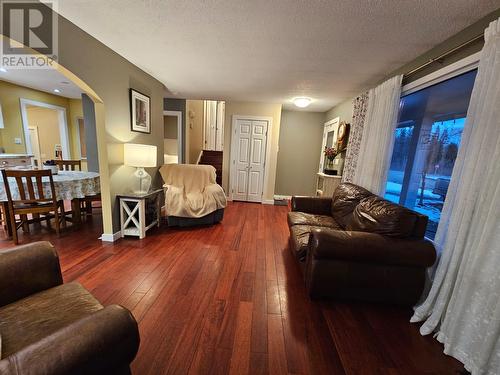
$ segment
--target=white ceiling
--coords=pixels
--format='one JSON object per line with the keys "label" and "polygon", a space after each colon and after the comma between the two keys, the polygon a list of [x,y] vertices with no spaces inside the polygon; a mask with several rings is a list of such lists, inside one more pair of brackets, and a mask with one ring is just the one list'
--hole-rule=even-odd
{"label": "white ceiling", "polygon": [[339,0],[335,1],[321,0],[298,1],[282,0],[59,0],[59,12],[87,32],[165,84],[171,97],[275,102],[289,105],[291,99],[296,96],[311,96],[315,101],[307,110],[324,111],[375,83],[388,74],[489,13],[500,7],[500,0],[456,0],[450,1],[428,0],[413,1],[407,0]]}
{"label": "white ceiling", "polygon": [[[6,81],[8,82],[46,92],[51,94],[69,98],[81,99],[81,95],[82,91],[74,84],[56,70],[52,69],[12,69],[5,72],[0,71],[0,80]],[[57,93],[52,90],[58,89],[62,92]]]}

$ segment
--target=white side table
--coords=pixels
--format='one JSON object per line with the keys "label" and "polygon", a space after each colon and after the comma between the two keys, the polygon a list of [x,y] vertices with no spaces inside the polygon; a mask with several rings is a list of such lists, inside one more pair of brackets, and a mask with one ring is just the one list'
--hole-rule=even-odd
{"label": "white side table", "polygon": [[162,189],[158,189],[145,194],[139,195],[132,194],[126,195],[118,195],[120,207],[121,237],[128,236],[136,236],[141,239],[146,236],[146,231],[155,225],[159,227],[161,222],[160,217],[161,205],[160,198],[163,191]]}

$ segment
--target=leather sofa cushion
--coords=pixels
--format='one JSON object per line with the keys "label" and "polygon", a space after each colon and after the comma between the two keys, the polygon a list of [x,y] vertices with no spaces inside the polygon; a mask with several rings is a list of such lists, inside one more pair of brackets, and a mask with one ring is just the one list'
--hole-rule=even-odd
{"label": "leather sofa cushion", "polygon": [[353,213],[352,218],[347,227],[348,230],[355,231],[360,231],[376,233],[391,237],[404,238],[409,237],[412,235],[417,219],[417,217],[414,212],[402,206],[393,203],[377,196],[372,196],[362,200],[356,207]]}
{"label": "leather sofa cushion", "polygon": [[347,225],[351,220],[354,209],[362,199],[373,195],[371,192],[359,186],[349,183],[341,183],[334,192],[332,200],[331,210],[331,214],[336,221],[341,227],[342,229],[346,229]]}
{"label": "leather sofa cushion", "polygon": [[64,327],[103,308],[101,304],[85,289],[79,283],[68,283],[46,290],[0,308],[0,330],[3,340],[2,359],[33,343],[37,342]]}
{"label": "leather sofa cushion", "polygon": [[323,227],[338,228],[339,226],[335,220],[331,216],[311,214],[307,213],[293,211],[288,213],[288,219],[288,226],[299,225],[319,226]]}

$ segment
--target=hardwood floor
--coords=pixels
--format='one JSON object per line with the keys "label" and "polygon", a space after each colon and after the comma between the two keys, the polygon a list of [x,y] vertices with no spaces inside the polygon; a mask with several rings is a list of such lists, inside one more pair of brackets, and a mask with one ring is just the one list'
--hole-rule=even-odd
{"label": "hardwood floor", "polygon": [[[460,363],[442,353],[443,347],[431,337],[421,337],[417,325],[408,323],[412,309],[356,303],[344,303],[331,301],[311,302],[305,294],[300,270],[288,249],[287,207],[239,203],[231,203],[226,211],[223,223],[215,226],[192,229],[169,229],[165,227],[152,230],[144,240],[125,239],[113,244],[102,243],[97,238],[100,233],[99,220],[58,238],[51,234],[39,233],[21,237],[22,242],[49,238],[59,251],[65,282],[78,280],[105,305],[117,303],[129,308],[139,322],[141,341],[140,350],[132,366],[134,374],[401,374],[455,374],[462,369]],[[9,240],[2,240],[0,248],[13,246]]]}

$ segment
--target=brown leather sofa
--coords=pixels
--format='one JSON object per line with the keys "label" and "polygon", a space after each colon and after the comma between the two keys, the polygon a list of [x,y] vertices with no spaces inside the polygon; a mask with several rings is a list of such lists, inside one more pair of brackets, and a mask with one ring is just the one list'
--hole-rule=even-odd
{"label": "brown leather sofa", "polygon": [[298,260],[302,268],[308,293],[311,297],[330,297],[342,299],[384,302],[398,304],[413,304],[417,302],[424,288],[427,267],[432,266],[436,259],[436,253],[432,242],[424,238],[428,217],[378,197],[362,187],[348,183],[342,183],[335,191],[332,198],[304,197],[296,196],[292,198],[292,211],[287,215],[290,232],[290,249]]}
{"label": "brown leather sofa", "polygon": [[121,306],[113,305],[104,308],[91,294],[78,283],[63,283],[58,256],[51,244],[47,242],[36,242],[0,252],[0,375],[11,374],[130,374],[129,365],[135,357],[139,346],[139,334],[137,324],[130,312]]}

